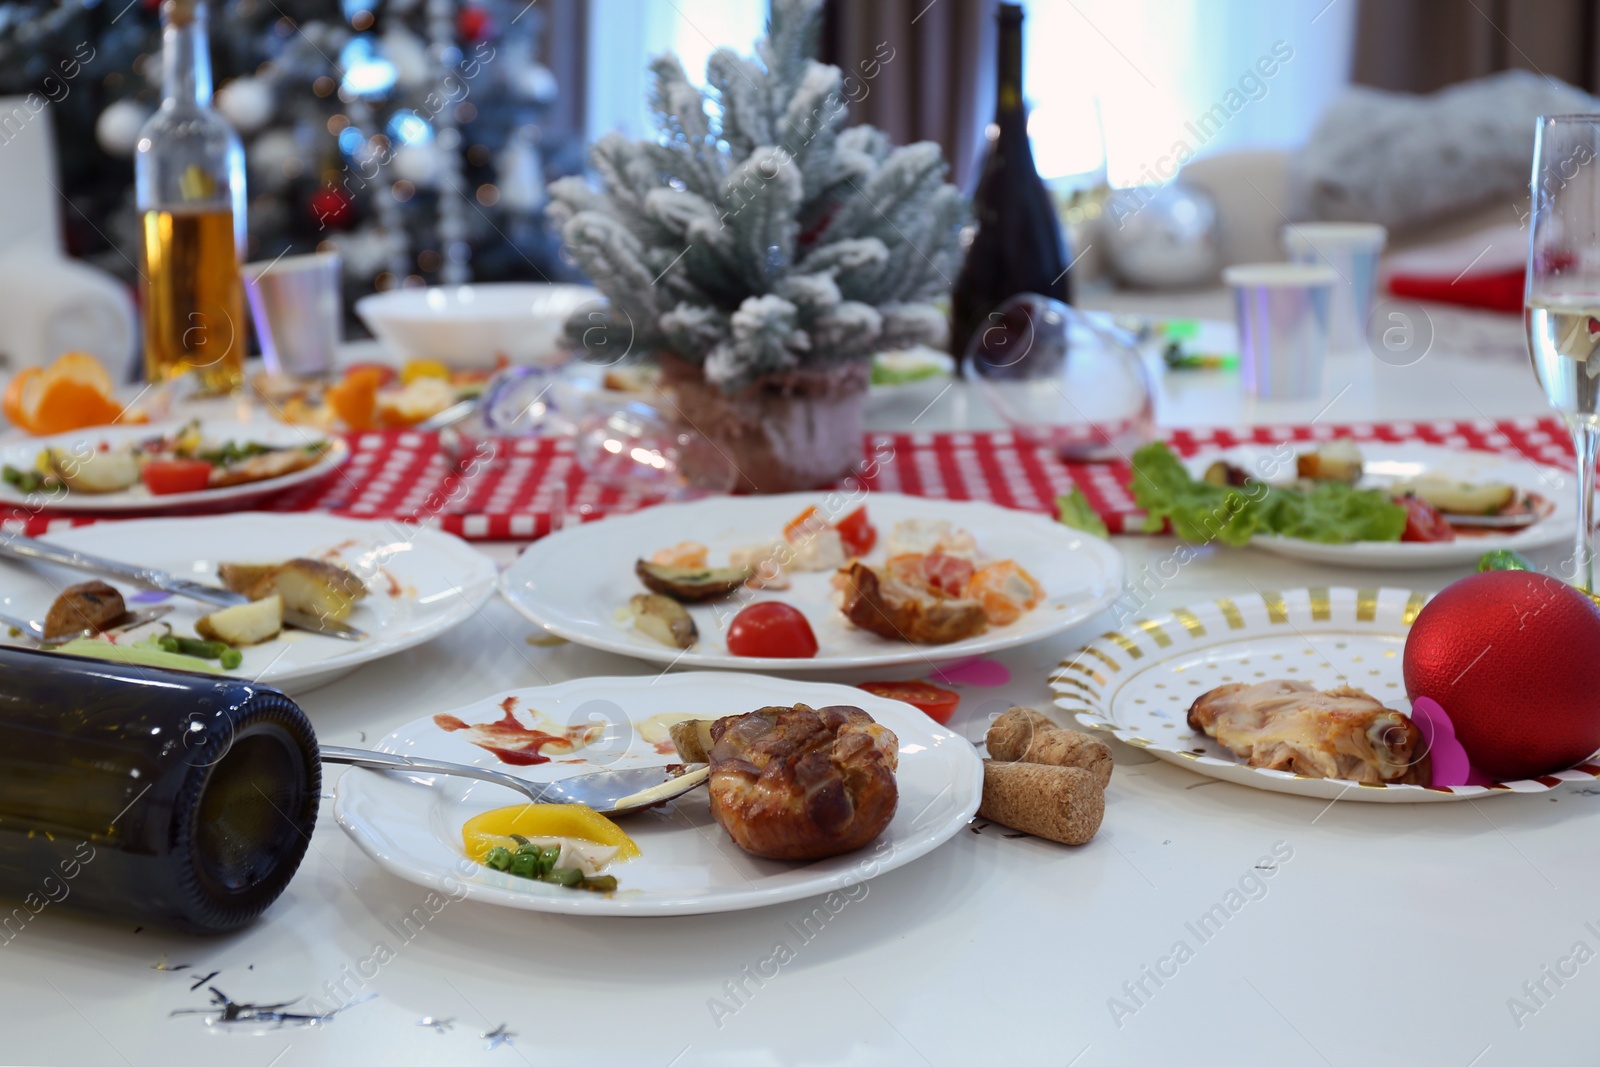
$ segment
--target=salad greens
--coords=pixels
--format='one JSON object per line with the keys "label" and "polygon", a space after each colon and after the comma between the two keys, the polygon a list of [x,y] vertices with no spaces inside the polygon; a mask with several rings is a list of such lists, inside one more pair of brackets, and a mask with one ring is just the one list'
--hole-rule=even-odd
{"label": "salad greens", "polygon": [[1066,526],[1082,531],[1103,539],[1110,537],[1108,528],[1091,506],[1080,488],[1074,487],[1071,493],[1058,496],[1056,500],[1058,522]]}
{"label": "salad greens", "polygon": [[1341,482],[1315,482],[1308,488],[1275,486],[1252,480],[1241,486],[1217,485],[1193,478],[1176,455],[1163,443],[1155,441],[1134,453],[1132,488],[1135,501],[1147,514],[1145,531],[1158,532],[1169,519],[1175,534],[1186,541],[1201,543],[1216,541],[1235,546],[1246,544],[1255,534],[1276,535],[1330,544],[1364,541],[1399,541],[1406,525],[1406,509],[1380,490],[1362,490]]}

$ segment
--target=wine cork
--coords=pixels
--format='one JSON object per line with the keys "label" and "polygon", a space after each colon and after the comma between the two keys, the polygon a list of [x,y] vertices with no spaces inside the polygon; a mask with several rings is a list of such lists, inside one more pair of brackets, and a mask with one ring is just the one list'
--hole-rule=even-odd
{"label": "wine cork", "polygon": [[1112,774],[1113,758],[1110,748],[1100,741],[1084,733],[1059,726],[1046,715],[1027,707],[1014,707],[998,717],[990,726],[986,738],[989,755],[997,761],[1030,763],[1080,768],[1092,774],[1103,789],[1108,784]]}
{"label": "wine cork", "polygon": [[1081,768],[1017,762],[1000,762],[990,759],[984,761],[984,777],[978,817],[1036,836],[1066,844],[1083,844],[1094,836],[1102,822],[1105,802],[1103,789],[1091,773]]}

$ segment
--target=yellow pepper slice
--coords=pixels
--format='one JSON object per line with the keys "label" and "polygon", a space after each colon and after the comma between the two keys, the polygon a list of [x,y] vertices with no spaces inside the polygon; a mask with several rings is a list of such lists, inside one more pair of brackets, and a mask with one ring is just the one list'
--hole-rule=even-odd
{"label": "yellow pepper slice", "polygon": [[421,378],[438,378],[448,381],[451,376],[450,370],[442,363],[436,360],[420,359],[406,361],[400,372],[400,379],[403,385],[408,385]]}
{"label": "yellow pepper slice", "polygon": [[640,854],[637,846],[615,823],[586,806],[573,804],[522,804],[490,810],[473,817],[464,824],[462,835],[467,854],[475,861],[482,862],[490,848],[503,847],[515,851],[517,844],[509,836],[515,834],[529,838],[554,837],[577,838],[619,848],[614,860],[619,861],[636,857]]}

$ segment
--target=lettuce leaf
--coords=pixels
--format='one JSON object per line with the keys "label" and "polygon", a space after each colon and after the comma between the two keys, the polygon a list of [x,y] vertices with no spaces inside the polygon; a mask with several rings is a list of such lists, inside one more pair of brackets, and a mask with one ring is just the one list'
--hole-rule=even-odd
{"label": "lettuce leaf", "polygon": [[1304,490],[1252,481],[1242,487],[1218,486],[1192,478],[1177,456],[1162,442],[1153,442],[1134,453],[1132,489],[1135,501],[1146,513],[1145,531],[1158,533],[1169,520],[1176,536],[1196,544],[1215,541],[1234,546],[1246,544],[1255,534],[1273,534],[1330,544],[1364,541],[1399,541],[1406,524],[1405,509],[1380,490],[1362,490],[1339,482],[1319,482]]}
{"label": "lettuce leaf", "polygon": [[1056,500],[1058,521],[1062,524],[1104,539],[1109,537],[1108,528],[1091,506],[1080,488],[1074,487],[1071,493],[1058,496]]}

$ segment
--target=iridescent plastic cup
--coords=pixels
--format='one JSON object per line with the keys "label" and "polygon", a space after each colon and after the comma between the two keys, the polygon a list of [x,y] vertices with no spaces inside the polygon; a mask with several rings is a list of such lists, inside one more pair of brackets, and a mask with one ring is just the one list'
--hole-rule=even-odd
{"label": "iridescent plastic cup", "polygon": [[1238,329],[1241,379],[1249,396],[1259,399],[1281,400],[1312,399],[1319,395],[1328,339],[1330,304],[1338,276],[1329,266],[1286,263],[1240,264],[1225,269],[1223,279],[1234,291]]}

